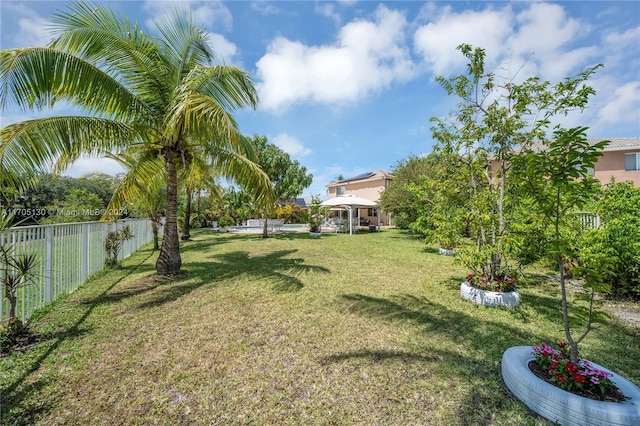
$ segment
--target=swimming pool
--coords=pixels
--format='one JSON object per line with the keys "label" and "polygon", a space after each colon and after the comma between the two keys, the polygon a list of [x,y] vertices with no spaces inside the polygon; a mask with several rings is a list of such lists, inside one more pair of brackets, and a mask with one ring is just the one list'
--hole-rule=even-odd
{"label": "swimming pool", "polygon": [[[239,231],[251,232],[249,231],[259,232],[263,230],[263,226],[256,226],[239,225],[235,226],[229,228],[232,230]],[[308,229],[308,226],[304,224],[285,224],[281,226],[282,230],[291,231],[302,231]]]}

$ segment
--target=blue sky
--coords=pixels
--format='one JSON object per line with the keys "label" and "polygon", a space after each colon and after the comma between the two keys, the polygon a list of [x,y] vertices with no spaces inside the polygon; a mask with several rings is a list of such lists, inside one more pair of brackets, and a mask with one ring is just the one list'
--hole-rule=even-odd
{"label": "blue sky", "polygon": [[[261,100],[258,109],[235,112],[242,133],[265,135],[314,174],[314,183],[303,195],[325,194],[325,185],[340,175],[347,177],[377,169],[390,170],[397,161],[430,152],[434,143],[430,130],[430,116],[445,116],[456,104],[434,80],[437,75],[452,76],[465,72],[465,62],[455,47],[462,42],[487,49],[487,67],[503,74],[518,72],[516,80],[535,75],[555,82],[601,62],[605,65],[590,82],[597,92],[584,114],[571,114],[561,122],[565,126],[584,125],[589,127],[588,137],[640,137],[640,1],[505,2],[329,1],[235,1],[229,2],[179,1],[102,1],[106,5],[153,30],[153,21],[167,13],[179,3],[191,9],[208,33],[213,47],[226,63],[242,67],[252,74]],[[45,45],[49,39],[45,20],[56,10],[66,8],[67,1],[0,1],[1,23],[0,48]],[[83,159],[65,173],[74,177],[96,170],[114,174],[120,169],[105,160]],[[4,125],[30,117],[29,112],[4,110],[0,122]]]}

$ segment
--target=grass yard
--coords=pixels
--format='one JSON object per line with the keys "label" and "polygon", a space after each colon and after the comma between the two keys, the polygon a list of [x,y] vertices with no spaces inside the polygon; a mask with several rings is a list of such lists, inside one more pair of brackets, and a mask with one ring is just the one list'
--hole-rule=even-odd
{"label": "grass yard", "polygon": [[[264,241],[255,235],[220,234],[201,229],[182,248],[184,276],[170,283],[153,278],[156,254],[144,248],[125,261],[122,268],[101,274],[72,294],[45,309],[34,318],[33,325],[43,338],[26,352],[0,358],[1,424],[92,425],[131,424],[187,425],[214,424],[426,424],[453,425],[486,424],[527,425],[547,424],[505,393],[500,374],[501,353],[510,346],[555,342],[563,337],[559,308],[559,292],[553,283],[530,281],[521,285],[522,307],[514,310],[483,308],[459,298],[459,284],[468,272],[431,248],[394,230],[353,235],[326,234],[315,240],[304,234],[280,234]],[[640,329],[612,319],[597,327],[584,341],[582,355],[617,372],[640,385]]]}

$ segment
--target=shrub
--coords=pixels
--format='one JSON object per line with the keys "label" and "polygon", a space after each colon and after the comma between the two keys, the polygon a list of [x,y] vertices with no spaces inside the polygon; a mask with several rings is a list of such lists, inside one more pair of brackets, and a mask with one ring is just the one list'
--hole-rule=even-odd
{"label": "shrub", "polygon": [[640,188],[634,188],[630,182],[624,183],[614,183],[607,185],[602,198],[595,203],[594,210],[600,215],[601,225],[599,229],[586,229],[580,241],[580,263],[587,265],[598,265],[601,269],[603,279],[611,288],[611,295],[617,297],[629,297],[640,300]]}
{"label": "shrub", "polygon": [[218,222],[218,226],[221,227],[234,226],[235,224],[235,220],[230,216],[225,216],[227,215],[219,217]]}

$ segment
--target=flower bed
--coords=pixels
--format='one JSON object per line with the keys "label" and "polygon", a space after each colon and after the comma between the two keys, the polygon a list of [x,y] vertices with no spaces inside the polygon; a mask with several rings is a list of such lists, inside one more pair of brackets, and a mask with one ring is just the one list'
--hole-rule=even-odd
{"label": "flower bed", "polygon": [[613,382],[622,392],[626,398],[623,402],[611,402],[594,400],[564,390],[537,377],[529,368],[530,363],[535,360],[531,346],[517,346],[506,349],[502,359],[502,376],[505,384],[510,393],[525,404],[531,410],[552,422],[566,426],[604,425],[633,426],[640,424],[640,388],[624,378],[594,363],[590,363],[592,369],[607,373],[607,378]]}
{"label": "flower bed", "polygon": [[506,274],[496,276],[492,282],[487,275],[481,275],[469,274],[467,277],[467,281],[471,286],[481,290],[496,292],[511,292],[516,290],[516,281],[514,277]]}
{"label": "flower bed", "polygon": [[578,359],[577,364],[571,361],[566,343],[558,343],[559,350],[554,348],[547,344],[543,344],[533,347],[533,354],[535,358],[535,362],[530,363],[530,369],[539,377],[560,388],[585,397],[597,400],[619,402],[626,400],[622,394],[611,380],[612,374],[606,371],[596,368],[588,360]]}

